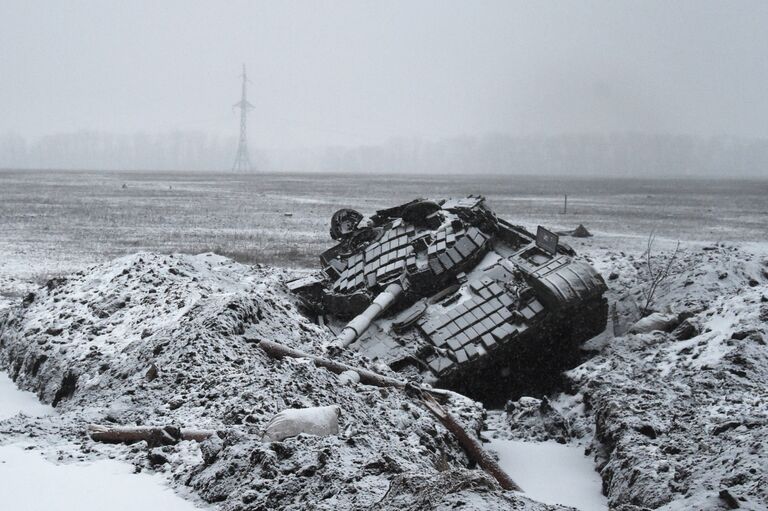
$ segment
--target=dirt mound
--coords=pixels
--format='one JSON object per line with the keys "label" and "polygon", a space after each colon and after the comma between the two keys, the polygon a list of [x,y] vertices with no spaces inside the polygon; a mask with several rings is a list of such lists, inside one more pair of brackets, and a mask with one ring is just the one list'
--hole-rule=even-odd
{"label": "dirt mound", "polygon": [[[768,279],[765,275],[768,259],[738,247],[694,247],[681,252],[672,276],[659,289],[654,306],[676,319],[675,324],[610,339],[593,359],[567,373],[574,395],[562,397],[560,403],[570,401],[569,432],[594,432],[593,447],[611,507],[634,505],[652,509],[726,509],[731,495],[744,509],[764,509],[768,498],[768,453],[764,439],[768,433]],[[598,265],[610,265],[620,277],[611,281],[609,294],[624,316],[637,318],[645,265],[614,253]]]}
{"label": "dirt mound", "polygon": [[[569,391],[544,400],[523,399],[508,404],[506,412],[491,412],[488,424],[501,437],[568,442],[586,442],[601,474],[611,509],[631,510],[648,509],[680,510],[695,509],[730,509],[735,504],[744,509],[764,509],[768,498],[768,450],[764,439],[768,433],[768,262],[767,254],[734,246],[693,246],[682,248],[669,278],[661,284],[653,304],[659,312],[646,319],[640,333],[612,336],[611,329],[585,345],[594,357],[565,374]],[[616,313],[618,330],[625,333],[641,317],[642,289],[647,284],[645,259],[616,251],[592,251],[593,263],[604,272],[617,275],[609,281],[608,297]],[[662,257],[674,250],[674,242],[659,253]]]}
{"label": "dirt mound", "polygon": [[[21,387],[37,392],[42,400],[54,404],[61,414],[45,423],[17,423],[9,428],[67,437],[86,456],[108,453],[132,460],[139,468],[166,471],[180,485],[189,486],[207,502],[222,503],[222,509],[347,509],[392,508],[409,499],[441,509],[462,501],[465,509],[552,509],[503,490],[480,470],[468,470],[469,461],[453,437],[422,408],[402,392],[343,382],[340,377],[303,360],[268,358],[254,342],[265,338],[313,353],[326,340],[326,332],[304,318],[282,284],[290,276],[287,271],[241,265],[212,254],[193,256],[144,254],[126,257],[47,284],[17,307],[0,311],[0,364]],[[142,443],[131,447],[94,445],[83,433],[88,422],[120,424],[179,425],[216,429],[220,433],[200,445],[188,442],[153,449]],[[261,434],[268,421],[283,408],[337,405],[341,408],[338,436],[321,437],[301,435],[278,442],[261,442]],[[448,407],[471,430],[480,430],[483,408],[468,399],[452,398]],[[347,362],[364,368],[371,363],[349,353]]]}
{"label": "dirt mound", "polygon": [[[514,493],[504,492],[480,470],[474,469],[452,436],[419,405],[400,391],[357,385],[302,360],[268,358],[255,344],[263,338],[316,354],[328,334],[302,316],[282,283],[295,275],[283,270],[243,266],[214,255],[166,256],[139,253],[64,279],[53,280],[13,308],[0,311],[0,363],[22,387],[34,390],[47,402],[55,403],[61,415],[43,419],[17,418],[3,423],[3,431],[69,439],[74,447],[61,455],[81,458],[108,455],[130,459],[138,468],[167,472],[178,485],[190,487],[207,502],[220,502],[224,510],[274,509],[451,509],[548,509]],[[768,489],[766,438],[768,431],[768,258],[740,247],[693,247],[679,253],[672,277],[660,286],[653,307],[681,323],[649,332],[622,335],[637,319],[645,279],[643,258],[611,250],[589,252],[594,265],[606,275],[610,273],[608,297],[616,311],[618,337],[607,332],[587,344],[593,358],[566,374],[570,392],[545,400],[520,400],[492,421],[513,437],[590,442],[612,508],[719,509],[736,504],[746,509],[764,509]],[[215,429],[221,432],[202,444],[183,442],[167,447],[94,445],[83,433],[88,422],[121,424],[182,425]],[[324,437],[301,435],[278,442],[261,442],[262,429],[275,414],[285,408],[339,405],[339,435]],[[469,430],[480,431],[484,412],[477,403],[457,397],[448,406]],[[348,352],[345,362],[374,370],[372,362]]]}

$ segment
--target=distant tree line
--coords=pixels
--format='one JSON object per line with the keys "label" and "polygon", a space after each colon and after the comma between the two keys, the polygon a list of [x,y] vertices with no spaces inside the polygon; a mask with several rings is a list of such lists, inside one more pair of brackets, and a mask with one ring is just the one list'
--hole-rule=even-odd
{"label": "distant tree line", "polygon": [[[412,138],[393,139],[383,144],[351,147],[343,146],[282,150],[261,149],[256,143],[250,154],[257,168],[266,171],[341,172],[368,173],[464,173],[624,176],[768,177],[768,139],[752,139],[721,136],[708,138],[678,135],[659,135],[638,133],[516,137],[492,134],[478,137],[462,137],[432,141]],[[48,136],[29,141],[15,134],[0,135],[0,168],[48,168],[126,170],[229,170],[235,153],[236,139],[218,137],[199,132],[176,132],[154,135],[144,134],[122,135],[83,131],[74,133]]]}
{"label": "distant tree line", "polygon": [[60,169],[149,170],[174,170],[178,169],[201,170],[219,169],[232,157],[235,141],[225,140],[199,132],[174,132],[156,135],[140,133],[128,135],[86,131],[52,135],[29,141],[15,134],[0,135],[0,168]]}

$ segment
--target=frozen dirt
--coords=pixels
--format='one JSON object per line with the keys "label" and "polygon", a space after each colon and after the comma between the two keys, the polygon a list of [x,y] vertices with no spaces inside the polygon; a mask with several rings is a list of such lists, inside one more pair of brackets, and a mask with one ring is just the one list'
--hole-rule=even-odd
{"label": "frozen dirt", "polygon": [[[218,255],[161,255],[145,253],[127,256],[63,278],[56,278],[0,312],[0,362],[17,384],[55,405],[56,414],[37,418],[18,415],[0,422],[5,438],[32,435],[64,462],[89,462],[112,457],[130,462],[136,471],[164,474],[172,485],[224,510],[289,509],[443,509],[458,505],[466,509],[545,509],[530,498],[585,507],[590,503],[563,500],[563,485],[547,483],[552,474],[528,480],[542,464],[542,452],[524,456],[524,468],[510,470],[531,488],[526,496],[501,491],[493,480],[472,465],[453,438],[426,411],[401,392],[367,387],[298,360],[273,361],[256,347],[261,338],[315,353],[329,334],[302,316],[282,283],[294,274],[286,270],[240,265]],[[672,275],[661,287],[652,307],[672,322],[662,330],[629,334],[645,284],[642,241],[617,248],[612,237],[569,241],[608,278],[612,317],[608,331],[585,344],[584,363],[567,373],[567,385],[560,394],[517,399],[502,410],[487,412],[467,399],[450,400],[449,407],[471,431],[490,430],[496,440],[553,441],[587,452],[593,466],[582,464],[574,476],[585,481],[599,474],[610,509],[766,509],[766,436],[768,432],[768,356],[765,349],[768,317],[768,252],[764,245],[688,243],[679,251]],[[158,447],[141,443],[129,447],[95,444],[83,434],[89,422],[121,424],[178,424],[219,430],[213,441]],[[340,405],[339,434],[326,437],[301,435],[278,442],[262,442],[263,427],[283,408]],[[381,366],[350,353],[345,355],[347,363],[387,371]],[[657,254],[660,260],[674,252],[674,244],[660,239]],[[539,493],[537,480],[551,491]],[[506,464],[508,451],[500,450]]]}
{"label": "frozen dirt", "polygon": [[[57,416],[37,419],[18,416],[1,423],[7,435],[31,433],[48,443],[69,442],[57,448],[61,459],[90,461],[112,456],[131,462],[136,471],[165,474],[175,486],[190,489],[206,502],[227,510],[288,509],[448,509],[459,504],[462,509],[552,509],[515,493],[502,491],[493,479],[471,465],[455,439],[420,404],[400,390],[375,388],[351,382],[302,360],[273,360],[258,348],[259,339],[267,339],[307,351],[317,351],[329,334],[303,317],[282,283],[292,274],[283,270],[245,266],[212,254],[193,256],[143,253],[124,257],[48,283],[14,307],[2,310],[0,363],[21,387],[32,391],[56,408]],[[188,441],[166,446],[135,444],[131,447],[96,444],[84,434],[88,423],[178,425],[218,430],[216,436],[200,444]],[[278,442],[261,438],[272,417],[284,409],[331,405],[340,406],[338,434],[324,437],[302,434]],[[484,412],[479,404],[456,395],[445,404],[470,431],[480,431]],[[348,352],[347,363],[372,369],[373,363]]]}

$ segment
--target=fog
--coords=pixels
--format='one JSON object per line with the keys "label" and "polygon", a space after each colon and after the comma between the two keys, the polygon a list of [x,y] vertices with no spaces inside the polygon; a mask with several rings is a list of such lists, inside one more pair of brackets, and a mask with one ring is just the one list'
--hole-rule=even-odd
{"label": "fog", "polygon": [[239,100],[241,64],[248,65],[250,101],[255,107],[248,120],[251,157],[261,170],[399,171],[403,172],[462,171],[616,174],[765,175],[768,167],[768,2],[510,2],[394,1],[275,2],[105,1],[36,2],[0,0],[0,167],[228,169],[232,164],[240,120],[232,105]]}

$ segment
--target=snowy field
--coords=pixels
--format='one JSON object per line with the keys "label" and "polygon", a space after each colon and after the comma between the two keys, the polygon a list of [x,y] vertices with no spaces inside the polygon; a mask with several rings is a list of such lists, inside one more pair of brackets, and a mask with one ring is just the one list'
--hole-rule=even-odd
{"label": "snowy field", "polygon": [[[645,238],[652,229],[661,237],[712,242],[758,240],[768,228],[768,181],[649,180],[486,176],[372,176],[269,174],[143,173],[0,170],[0,297],[17,294],[18,281],[43,278],[137,251],[202,253],[210,250],[246,263],[259,262],[283,266],[314,267],[319,253],[330,245],[328,231],[331,214],[343,206],[369,212],[421,196],[438,197],[478,194],[486,195],[492,208],[503,218],[532,227],[539,224],[558,229],[572,229],[582,222],[591,232]],[[568,193],[568,213],[562,216],[563,194]]]}

